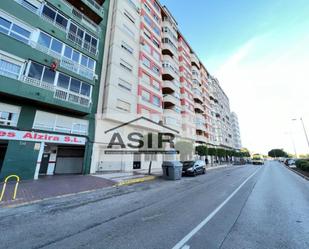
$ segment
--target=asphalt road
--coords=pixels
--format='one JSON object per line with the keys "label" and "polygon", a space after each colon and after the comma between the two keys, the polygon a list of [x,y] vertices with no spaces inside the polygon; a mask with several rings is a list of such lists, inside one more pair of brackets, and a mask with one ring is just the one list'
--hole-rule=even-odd
{"label": "asphalt road", "polygon": [[209,249],[213,248],[240,249],[287,248],[296,249],[309,248],[309,182],[275,162],[270,162],[263,166],[246,166],[209,171],[206,175],[195,177],[187,177],[175,182],[162,180],[126,187],[106,189],[91,193],[41,202],[33,205],[11,209],[0,209],[0,248],[13,249],[43,248],[68,249],[73,248],[124,249],[166,249],[187,248]]}

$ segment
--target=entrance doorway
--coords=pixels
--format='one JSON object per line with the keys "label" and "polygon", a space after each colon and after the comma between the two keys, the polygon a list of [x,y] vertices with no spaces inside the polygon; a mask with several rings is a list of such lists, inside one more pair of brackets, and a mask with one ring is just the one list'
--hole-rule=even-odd
{"label": "entrance doorway", "polygon": [[48,168],[49,164],[50,154],[48,153],[43,153],[41,162],[40,167],[39,175],[40,174],[42,174],[46,175],[47,173]]}
{"label": "entrance doorway", "polygon": [[7,142],[0,142],[0,173],[2,168],[2,167],[4,160],[8,144]]}
{"label": "entrance doorway", "polygon": [[141,154],[139,153],[134,153],[133,162],[133,169],[141,169]]}
{"label": "entrance doorway", "polygon": [[55,169],[55,174],[82,174],[83,168],[84,155],[85,151],[85,147],[83,146],[58,146],[57,153],[57,157]]}

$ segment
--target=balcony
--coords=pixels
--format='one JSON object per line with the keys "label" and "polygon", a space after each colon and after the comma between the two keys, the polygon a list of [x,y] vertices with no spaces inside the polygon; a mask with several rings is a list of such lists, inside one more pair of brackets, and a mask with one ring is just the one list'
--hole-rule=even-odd
{"label": "balcony", "polygon": [[104,7],[94,0],[83,0],[79,1],[73,0],[65,0],[85,15],[90,19],[94,21],[97,25],[98,24],[103,20],[105,11]]}
{"label": "balcony", "polygon": [[163,97],[163,102],[164,108],[168,108],[172,106],[180,105],[180,100],[178,98],[171,94],[164,94]]}
{"label": "balcony", "polygon": [[169,108],[164,109],[164,116],[175,117],[180,118],[181,112],[180,108],[178,106],[178,109],[175,105],[175,107]]}
{"label": "balcony", "polygon": [[196,142],[201,143],[207,143],[208,141],[207,137],[206,137],[203,135],[196,135]]}
{"label": "balcony", "polygon": [[194,104],[195,112],[201,114],[205,113],[204,112],[204,108],[202,104],[198,103],[195,102]]}
{"label": "balcony", "polygon": [[198,122],[204,123],[205,125],[206,121],[205,117],[201,114],[196,114],[195,116],[195,120]]}
{"label": "balcony", "polygon": [[203,96],[201,92],[197,89],[195,87],[194,92],[194,99],[202,103],[203,103]]}
{"label": "balcony", "polygon": [[193,53],[191,53],[191,61],[192,65],[195,65],[199,70],[200,68],[200,64],[199,60],[195,54]]}
{"label": "balcony", "polygon": [[170,22],[165,19],[164,19],[162,23],[163,31],[162,35],[164,36],[162,37],[168,37],[176,44],[178,44],[177,32],[173,30],[175,29],[174,28],[173,26]]}
{"label": "balcony", "polygon": [[[79,21],[79,23],[88,28],[97,34],[101,32],[101,29],[99,25],[94,22],[80,11],[72,5],[66,1],[62,0],[62,3],[71,11],[72,15],[72,16],[76,17]],[[57,18],[51,19],[51,17],[44,14],[43,10],[44,6],[48,6],[50,8],[46,3],[42,3],[41,7],[39,8],[34,7],[34,6],[26,1],[22,0],[15,0],[16,2],[32,12],[36,14],[46,21],[51,23],[60,29],[67,31],[68,29],[62,26],[57,23],[56,19]],[[71,24],[71,19],[70,19],[66,17],[62,17],[66,19],[67,19],[67,25],[68,27],[70,22]]]}
{"label": "balcony", "polygon": [[94,46],[88,42],[84,40],[83,40],[78,36],[75,34],[71,32],[68,32],[67,35],[67,39],[69,40],[76,45],[82,49],[83,49],[96,56],[97,56],[98,52],[98,48]]}
{"label": "balcony", "polygon": [[[176,47],[170,42],[162,42],[162,53],[164,54],[168,54],[172,56],[178,57],[177,54],[178,56],[178,51]],[[163,39],[167,39],[169,38],[165,38]]]}
{"label": "balcony", "polygon": [[196,130],[199,131],[206,132],[207,130],[207,129],[205,125],[205,124],[200,123],[196,123]]}
{"label": "balcony", "polygon": [[179,90],[180,86],[177,86],[175,82],[174,81],[164,80],[163,82],[162,89],[163,87],[163,92],[170,92],[168,93],[177,92]]}
{"label": "balcony", "polygon": [[163,79],[164,81],[167,80],[171,81],[175,79],[178,79],[179,77],[178,75],[175,71],[173,67],[172,67],[168,64],[163,64]]}
{"label": "balcony", "polygon": [[60,66],[66,69],[82,76],[88,79],[93,80],[95,76],[95,72],[86,67],[71,60],[65,57],[63,57],[57,53],[46,47],[34,42],[30,42],[31,47],[32,47],[38,50],[55,58],[60,60]]}
{"label": "balcony", "polygon": [[53,92],[53,94],[54,98],[75,104],[85,107],[89,107],[91,103],[91,99],[86,97],[86,96],[67,90],[39,80],[25,76],[21,76],[21,81],[26,84],[30,85],[47,90]]}

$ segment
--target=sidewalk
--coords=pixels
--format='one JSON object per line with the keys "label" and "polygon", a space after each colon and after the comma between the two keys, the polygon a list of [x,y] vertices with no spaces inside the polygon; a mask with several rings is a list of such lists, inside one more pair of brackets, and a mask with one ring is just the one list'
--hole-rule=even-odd
{"label": "sidewalk", "polygon": [[[33,180],[21,181],[18,188],[17,195],[15,201],[11,200],[13,193],[15,182],[8,183],[4,197],[2,202],[0,202],[0,208],[6,206],[13,206],[21,204],[25,204],[34,202],[49,198],[73,194],[90,191],[115,185],[115,182],[111,180],[87,175],[88,176],[80,175],[60,175],[58,176],[49,176],[41,178],[38,180]],[[0,192],[2,189],[3,183],[1,185]]]}
{"label": "sidewalk", "polygon": [[143,170],[139,170],[127,172],[105,172],[94,174],[93,176],[100,178],[107,179],[117,183],[118,186],[126,185],[130,185],[130,184],[143,182],[153,180],[162,176],[162,169],[160,168],[156,168],[151,170],[151,175],[148,175],[148,169]]}
{"label": "sidewalk", "polygon": [[[162,168],[153,168],[150,175],[148,175],[148,169],[128,172],[104,172],[91,175],[69,175],[49,176],[43,177],[38,180],[33,180],[21,181],[18,188],[16,200],[11,200],[13,193],[15,182],[8,183],[4,197],[2,202],[0,202],[0,207],[7,207],[36,202],[46,199],[69,195],[73,195],[78,193],[94,191],[96,190],[113,186],[122,186],[154,180],[162,176]],[[207,167],[206,170],[212,170],[230,167],[237,167],[230,164],[225,165],[219,165]],[[3,184],[0,185],[0,192],[2,189]]]}

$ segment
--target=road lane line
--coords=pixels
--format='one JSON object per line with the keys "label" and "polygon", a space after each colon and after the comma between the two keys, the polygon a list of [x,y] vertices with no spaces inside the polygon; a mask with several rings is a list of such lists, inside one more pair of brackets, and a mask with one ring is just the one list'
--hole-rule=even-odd
{"label": "road lane line", "polygon": [[210,214],[198,225],[189,233],[172,248],[173,249],[181,249],[194,235],[210,221],[224,206],[245,184],[262,168],[259,168],[244,181],[238,188],[234,190],[232,194],[229,196]]}
{"label": "road lane line", "polygon": [[190,246],[188,245],[186,245],[181,248],[182,249],[190,249]]}

